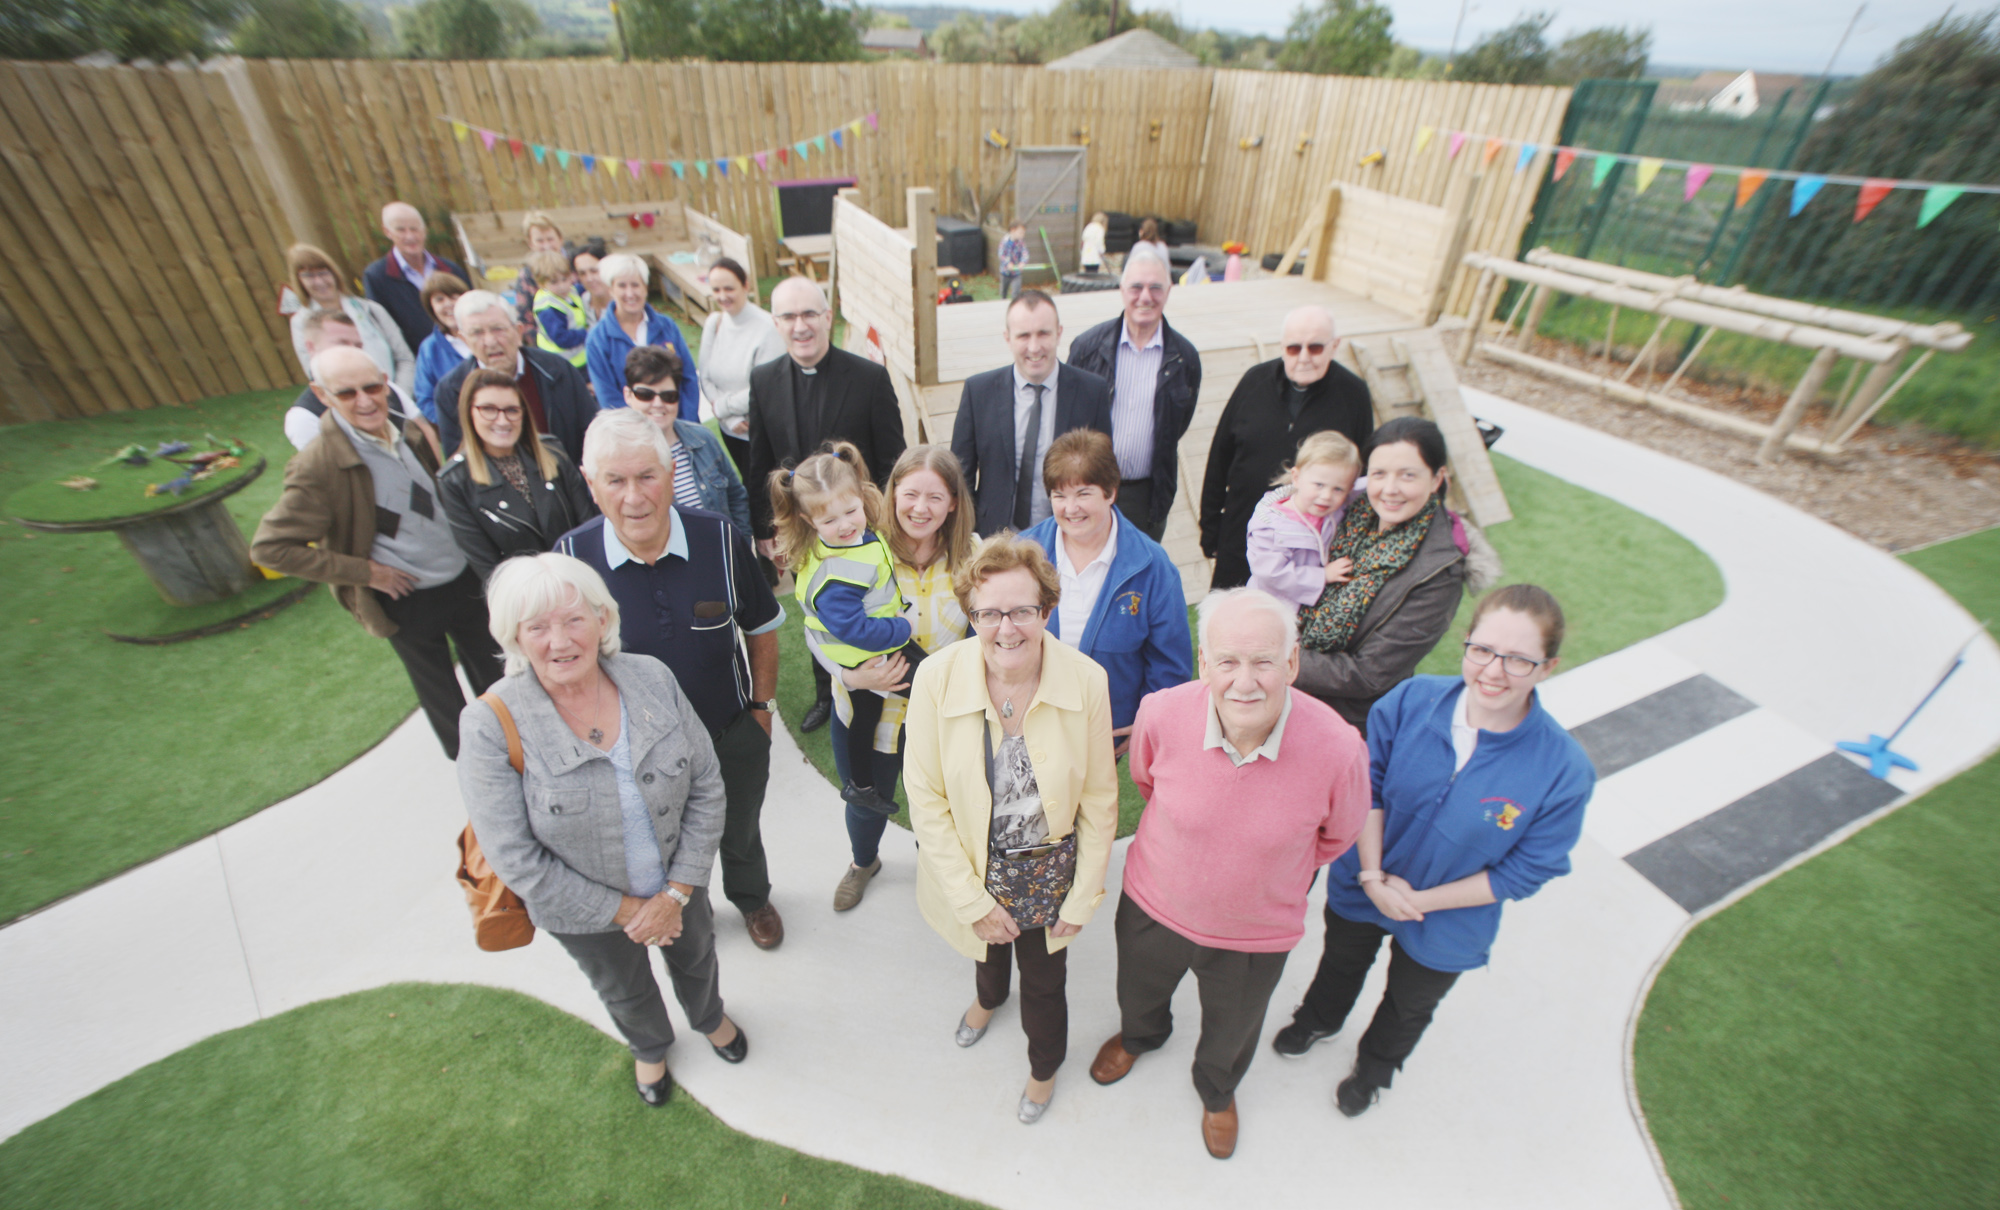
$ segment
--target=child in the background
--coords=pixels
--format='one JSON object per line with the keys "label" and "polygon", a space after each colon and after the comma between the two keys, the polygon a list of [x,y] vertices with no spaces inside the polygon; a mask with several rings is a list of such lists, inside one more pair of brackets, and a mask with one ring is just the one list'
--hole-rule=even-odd
{"label": "child in the background", "polygon": [[[913,673],[926,654],[915,638],[894,572],[892,554],[880,534],[888,515],[884,497],[870,479],[859,450],[851,443],[835,442],[827,452],[809,456],[794,470],[777,469],[768,482],[779,544],[793,573],[809,651],[831,672],[859,666],[879,656],[901,653]],[[893,799],[872,784],[873,746],[885,699],[875,691],[850,690],[852,714],[847,733],[849,778],[840,792],[846,802],[888,817],[897,811]]]}
{"label": "child in the background", "polygon": [[585,367],[589,317],[576,288],[577,282],[569,260],[559,251],[536,251],[527,258],[526,268],[540,284],[533,295],[532,312],[537,327],[536,347],[563,357],[580,369]]}
{"label": "child in the background", "polygon": [[1021,289],[1022,271],[1028,260],[1025,222],[1016,220],[1009,225],[1006,237],[1000,244],[998,250],[998,272],[1002,298],[1012,300]]}
{"label": "child in the background", "polygon": [[1080,271],[1087,273],[1098,273],[1103,271],[1103,260],[1108,227],[1108,216],[1103,212],[1095,212],[1082,231],[1079,253]]}
{"label": "child in the background", "polygon": [[1360,453],[1346,436],[1331,430],[1311,435],[1301,442],[1291,468],[1279,477],[1278,486],[1260,500],[1249,523],[1247,545],[1251,585],[1301,609],[1316,604],[1329,584],[1347,582],[1353,571],[1352,559],[1325,560],[1329,545],[1343,517],[1361,467]]}
{"label": "child in the background", "polygon": [[[529,211],[523,219],[522,229],[530,257],[539,252],[561,252],[563,248],[563,237],[560,229],[549,215],[540,211]],[[533,312],[538,283],[531,266],[524,266],[514,286],[514,300],[517,315],[523,327],[524,334],[528,334],[536,324]]]}

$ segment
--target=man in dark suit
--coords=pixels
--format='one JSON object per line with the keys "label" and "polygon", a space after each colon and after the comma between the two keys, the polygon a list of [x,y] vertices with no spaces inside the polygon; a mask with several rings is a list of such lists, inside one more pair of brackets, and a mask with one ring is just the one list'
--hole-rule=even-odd
{"label": "man in dark suit", "polygon": [[473,280],[460,265],[426,251],[427,225],[420,211],[405,202],[390,202],[382,212],[382,230],[393,246],[387,255],[366,267],[363,276],[365,297],[382,305],[396,322],[411,350],[415,350],[437,327],[434,317],[428,313],[419,295],[430,273],[445,271],[469,283]]}
{"label": "man in dark suit", "polygon": [[951,444],[975,496],[977,532],[989,536],[1010,528],[1022,532],[1052,515],[1041,466],[1054,437],[1076,429],[1090,429],[1112,435],[1110,390],[1104,378],[1056,360],[1062,330],[1054,300],[1039,290],[1025,290],[1014,298],[1007,309],[1004,335],[1013,357],[1013,364],[965,380]]}
{"label": "man in dark suit", "polygon": [[[748,487],[752,522],[759,553],[775,561],[779,555],[773,536],[768,478],[775,469],[794,466],[829,441],[849,441],[858,448],[875,483],[882,484],[907,445],[899,403],[884,367],[831,345],[832,316],[827,298],[817,284],[803,277],[789,277],[772,291],[771,312],[788,354],[758,366],[751,372],[748,411]],[[801,722],[802,730],[815,730],[831,717],[832,695],[827,672],[814,661],[817,701]]]}
{"label": "man in dark suit", "polygon": [[584,434],[599,409],[583,376],[566,358],[535,348],[523,347],[520,328],[505,300],[489,291],[472,291],[460,296],[456,308],[459,332],[474,353],[439,379],[436,389],[439,440],[445,459],[456,453],[462,439],[457,405],[464,381],[473,369],[482,366],[512,374],[540,433],[554,437],[575,464],[581,466]]}

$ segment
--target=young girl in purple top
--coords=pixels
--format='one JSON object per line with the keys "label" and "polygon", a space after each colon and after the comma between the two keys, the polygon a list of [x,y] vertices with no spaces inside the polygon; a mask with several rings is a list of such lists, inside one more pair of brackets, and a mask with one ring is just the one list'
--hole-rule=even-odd
{"label": "young girl in purple top", "polygon": [[1249,584],[1301,609],[1317,603],[1328,584],[1348,582],[1354,563],[1349,557],[1327,561],[1328,548],[1343,517],[1362,462],[1354,442],[1335,430],[1312,434],[1301,443],[1292,465],[1257,505],[1247,530],[1247,556],[1250,568]]}

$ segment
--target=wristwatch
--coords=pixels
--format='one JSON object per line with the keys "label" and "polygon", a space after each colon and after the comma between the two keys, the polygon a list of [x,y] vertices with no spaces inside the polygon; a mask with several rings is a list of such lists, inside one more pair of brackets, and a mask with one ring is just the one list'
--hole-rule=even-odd
{"label": "wristwatch", "polygon": [[690,896],[669,885],[665,888],[664,893],[685,908],[690,903]]}
{"label": "wristwatch", "polygon": [[775,712],[777,704],[775,698],[760,700],[753,699],[746,702],[746,708],[771,713]]}

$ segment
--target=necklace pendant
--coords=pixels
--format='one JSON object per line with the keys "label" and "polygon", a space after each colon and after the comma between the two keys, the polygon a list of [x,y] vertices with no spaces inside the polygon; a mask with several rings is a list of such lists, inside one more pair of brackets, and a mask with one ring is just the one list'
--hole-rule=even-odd
{"label": "necklace pendant", "polygon": [[1001,713],[1003,718],[1011,718],[1014,713],[1014,707],[1010,698],[1003,703]]}
{"label": "necklace pendant", "polygon": [[593,727],[589,733],[588,737],[591,743],[600,745],[604,737],[603,729],[598,727]]}

